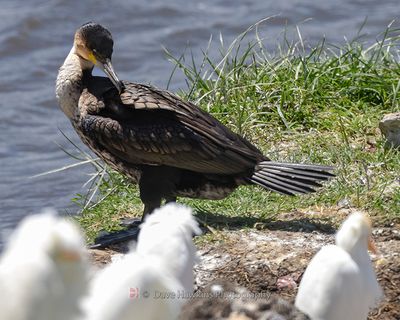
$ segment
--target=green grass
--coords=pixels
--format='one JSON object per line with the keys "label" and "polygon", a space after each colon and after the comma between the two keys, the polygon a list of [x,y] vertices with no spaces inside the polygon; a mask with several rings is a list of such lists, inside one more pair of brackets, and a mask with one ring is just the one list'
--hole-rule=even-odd
{"label": "green grass", "polygon": [[[212,61],[205,51],[203,61],[193,61],[193,56],[174,57],[167,52],[168,56],[175,64],[174,72],[180,69],[186,76],[188,88],[179,94],[201,106],[222,122],[254,143],[273,160],[329,164],[335,166],[337,177],[327,184],[315,194],[298,197],[287,197],[271,193],[253,186],[239,188],[229,198],[219,201],[179,199],[179,202],[195,207],[199,217],[207,223],[217,217],[219,227],[250,227],[256,222],[271,218],[282,212],[318,206],[328,207],[336,205],[339,200],[347,199],[352,206],[364,209],[376,217],[391,221],[400,219],[400,188],[392,188],[400,173],[400,151],[386,149],[377,125],[384,114],[399,111],[400,68],[398,56],[400,42],[399,30],[389,29],[379,36],[376,43],[368,46],[359,41],[350,42],[342,46],[327,45],[324,41],[313,47],[309,47],[301,39],[297,42],[290,42],[285,39],[278,43],[275,52],[270,52],[263,46],[257,23],[242,34],[227,48],[220,42],[221,60]],[[119,219],[126,216],[141,216],[142,208],[137,189],[115,172],[110,172],[96,185],[97,199],[87,204],[87,196],[78,196],[75,200],[85,207],[79,219],[91,239],[101,229],[111,230],[118,228]]]}

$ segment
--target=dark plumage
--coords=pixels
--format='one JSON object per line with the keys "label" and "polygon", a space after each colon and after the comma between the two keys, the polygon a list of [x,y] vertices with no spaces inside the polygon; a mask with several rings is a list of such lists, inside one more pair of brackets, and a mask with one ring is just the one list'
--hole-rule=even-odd
{"label": "dark plumage", "polygon": [[[237,186],[247,184],[256,184],[273,191],[289,195],[312,192],[321,182],[333,176],[330,172],[332,168],[327,166],[280,163],[271,161],[246,139],[234,133],[210,115],[192,103],[183,100],[172,93],[146,85],[119,81],[111,66],[112,41],[110,33],[99,25],[91,23],[83,26],[76,32],[74,46],[61,69],[57,81],[57,94],[61,107],[69,117],[74,127],[84,142],[111,167],[127,176],[134,182],[139,184],[141,198],[145,206],[144,213],[148,213],[161,204],[162,199],[169,201],[174,200],[179,196],[207,199],[221,199],[230,194]],[[81,74],[72,92],[78,97],[73,101],[65,96],[65,89],[66,77],[70,86],[73,78],[68,70],[73,61],[80,62]],[[94,63],[103,69],[111,79],[91,76]]]}

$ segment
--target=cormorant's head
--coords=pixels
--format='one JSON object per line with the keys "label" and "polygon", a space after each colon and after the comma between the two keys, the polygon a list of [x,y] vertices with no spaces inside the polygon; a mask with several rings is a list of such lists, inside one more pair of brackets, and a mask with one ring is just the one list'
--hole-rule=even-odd
{"label": "cormorant's head", "polygon": [[74,44],[76,53],[83,59],[99,67],[109,78],[120,92],[123,90],[123,85],[117,76],[112,66],[111,61],[113,50],[113,41],[111,33],[107,29],[100,25],[92,22],[90,22],[81,26],[75,33]]}

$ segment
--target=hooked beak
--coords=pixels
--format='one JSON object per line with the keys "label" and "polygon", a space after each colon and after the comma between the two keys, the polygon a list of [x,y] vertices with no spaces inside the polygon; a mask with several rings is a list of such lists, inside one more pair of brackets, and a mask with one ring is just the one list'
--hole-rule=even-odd
{"label": "hooked beak", "polygon": [[368,240],[368,250],[374,254],[378,254],[376,253],[378,252],[374,241],[371,235]]}
{"label": "hooked beak", "polygon": [[111,60],[107,58],[104,63],[99,61],[97,61],[96,65],[101,69],[102,69],[104,73],[105,73],[115,86],[119,92],[120,94],[124,88],[124,86],[122,82],[119,79],[115,72],[111,63]]}

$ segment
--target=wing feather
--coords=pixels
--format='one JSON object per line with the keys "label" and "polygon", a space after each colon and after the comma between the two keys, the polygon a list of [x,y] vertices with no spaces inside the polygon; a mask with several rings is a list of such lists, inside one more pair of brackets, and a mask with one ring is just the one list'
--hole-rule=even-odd
{"label": "wing feather", "polygon": [[[243,138],[228,129],[211,116],[193,104],[182,100],[178,97],[166,91],[162,91],[149,86],[125,82],[125,90],[121,95],[113,88],[106,84],[106,79],[99,77],[92,77],[87,88],[81,95],[80,102],[81,117],[78,125],[83,134],[91,140],[91,145],[106,150],[126,163],[170,166],[204,173],[231,174],[246,172],[254,168],[257,162],[266,159],[260,151]],[[104,91],[98,89],[100,85],[108,89]]]}

